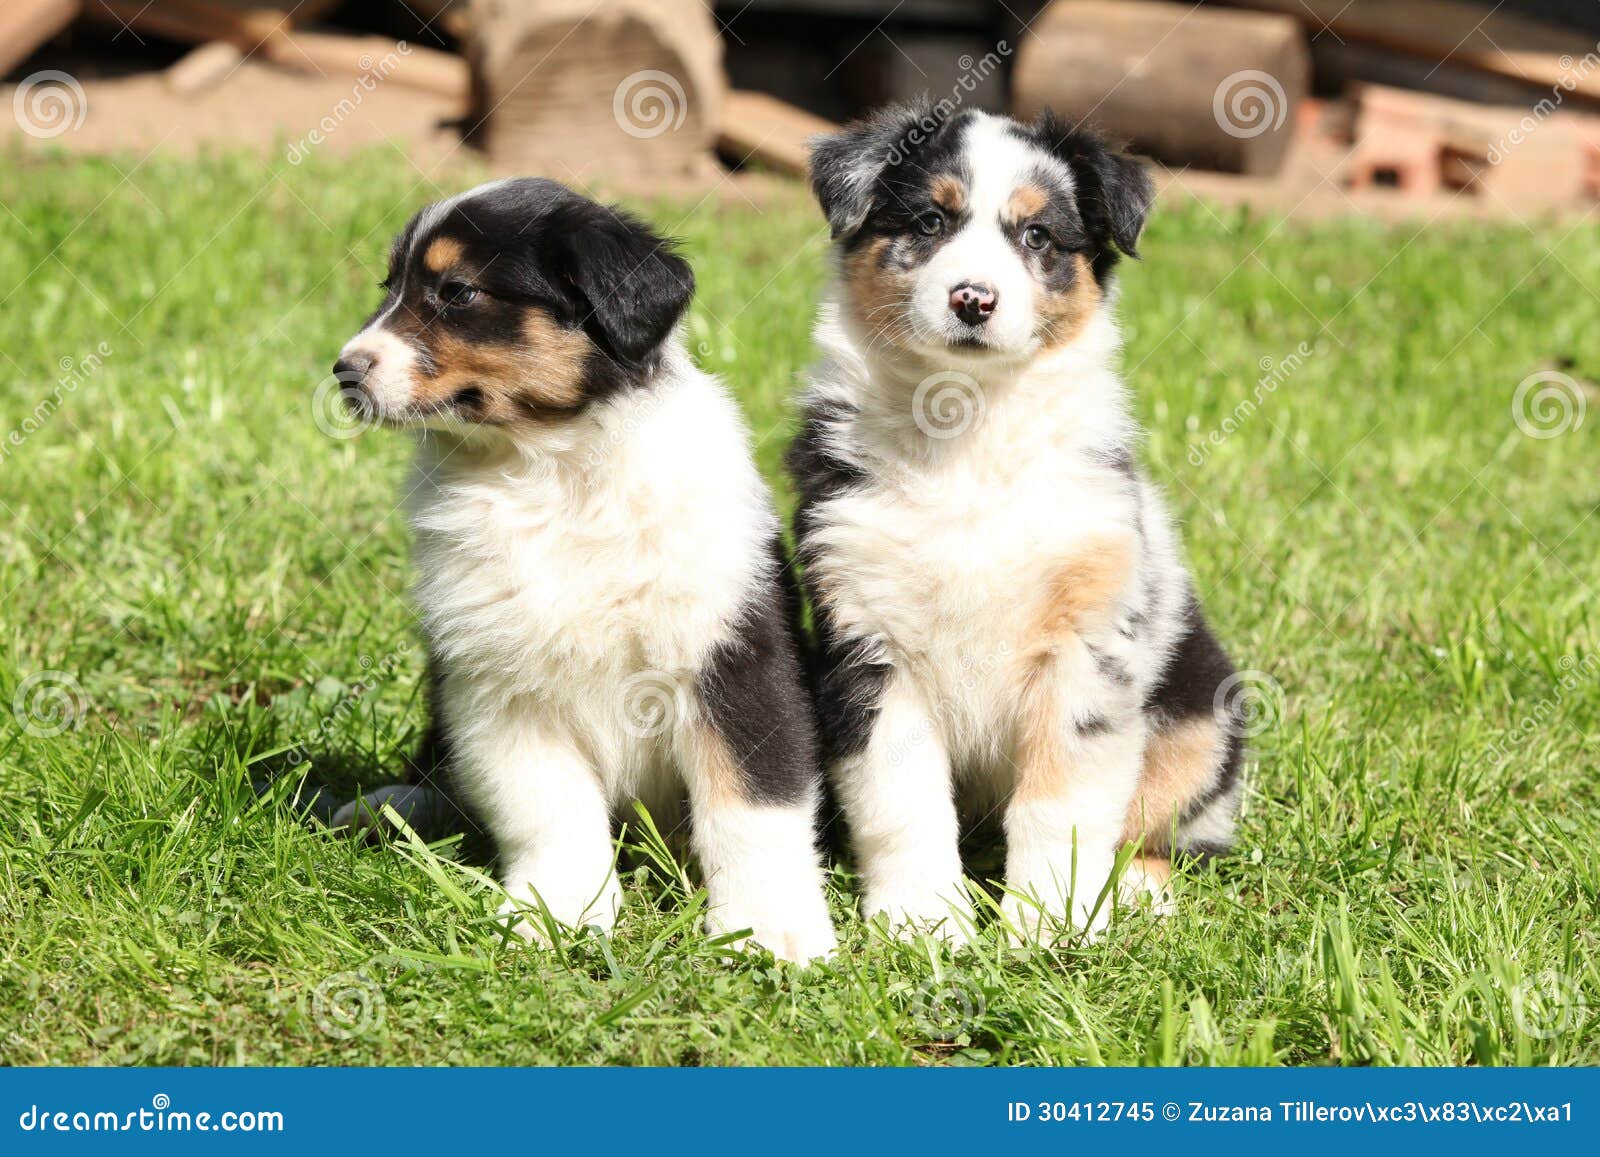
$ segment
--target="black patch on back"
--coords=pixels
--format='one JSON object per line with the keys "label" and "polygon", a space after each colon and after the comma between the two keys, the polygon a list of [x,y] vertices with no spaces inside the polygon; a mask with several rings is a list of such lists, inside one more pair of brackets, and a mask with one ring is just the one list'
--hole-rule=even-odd
{"label": "black patch on back", "polygon": [[815,727],[790,616],[796,604],[780,539],[775,536],[769,548],[778,564],[778,570],[762,579],[749,595],[734,639],[715,648],[697,679],[697,690],[713,727],[726,742],[742,774],[745,794],[755,804],[788,805],[803,801],[819,781]]}

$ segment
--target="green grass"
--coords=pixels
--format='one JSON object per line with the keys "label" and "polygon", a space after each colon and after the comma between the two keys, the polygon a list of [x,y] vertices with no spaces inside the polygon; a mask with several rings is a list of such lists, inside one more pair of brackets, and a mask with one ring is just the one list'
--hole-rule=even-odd
{"label": "green grass", "polygon": [[[585,938],[548,954],[505,946],[491,923],[492,890],[440,848],[362,845],[302,826],[284,798],[256,799],[251,780],[289,763],[342,791],[389,780],[423,724],[403,524],[393,509],[408,449],[387,434],[342,441],[319,432],[310,401],[339,344],[371,307],[389,234],[435,190],[393,154],[291,167],[223,157],[191,164],[9,159],[0,172],[0,397],[4,398],[0,484],[0,703],[64,677],[80,714],[60,734],[0,712],[0,1060],[16,1063],[656,1063],[661,1064],[1600,1063],[1600,838],[1597,442],[1600,414],[1559,438],[1526,437],[1512,419],[1517,383],[1554,363],[1587,391],[1600,372],[1600,230],[1593,225],[1382,227],[1354,220],[1302,227],[1178,204],[1161,210],[1123,284],[1129,376],[1149,437],[1143,457],[1174,497],[1206,603],[1265,706],[1237,857],[1182,879],[1178,916],[1129,915],[1092,947],[1028,953],[989,940],[954,959],[927,945],[887,943],[853,919],[854,883],[843,867],[832,878],[844,949],[831,965],[799,972],[755,956],[730,961],[691,932],[696,903],[673,871],[648,856],[628,878],[629,907],[614,939]],[[685,240],[701,281],[691,329],[700,362],[726,375],[745,404],[775,484],[825,251],[817,215],[797,193],[752,207],[727,190],[702,204],[650,210]],[[1310,351],[1219,446],[1204,442],[1262,377],[1261,358],[1282,366],[1303,341]]]}

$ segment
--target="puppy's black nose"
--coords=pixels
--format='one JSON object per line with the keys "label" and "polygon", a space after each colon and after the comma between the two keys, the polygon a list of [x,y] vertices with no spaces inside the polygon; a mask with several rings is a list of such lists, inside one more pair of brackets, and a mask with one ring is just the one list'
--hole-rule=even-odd
{"label": "puppy's black nose", "polygon": [[361,386],[376,358],[364,353],[357,352],[341,356],[332,369],[334,377],[346,386]]}
{"label": "puppy's black nose", "polygon": [[996,307],[997,295],[993,288],[983,283],[964,282],[952,289],[949,298],[950,309],[963,324],[976,326],[985,323]]}

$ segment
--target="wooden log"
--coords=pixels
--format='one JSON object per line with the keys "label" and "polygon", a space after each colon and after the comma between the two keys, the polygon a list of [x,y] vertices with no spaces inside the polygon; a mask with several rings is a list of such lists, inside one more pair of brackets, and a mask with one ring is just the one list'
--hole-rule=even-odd
{"label": "wooden log", "polygon": [[836,124],[767,94],[746,90],[730,90],[724,99],[722,125],[717,142],[719,150],[736,163],[744,164],[753,159],[766,167],[789,175],[804,176],[808,170],[809,138],[838,130]]}
{"label": "wooden log", "polygon": [[1017,115],[1028,118],[1049,107],[1068,122],[1089,122],[1166,163],[1257,175],[1275,173],[1293,134],[1296,104],[1306,95],[1309,79],[1308,54],[1298,23],[1283,17],[1164,3],[1120,3],[1109,0],[1058,0],[1040,16],[1020,45],[1013,81],[1013,103]]}
{"label": "wooden log", "polygon": [[1548,89],[1559,87],[1580,98],[1600,101],[1600,67],[1596,67],[1595,43],[1583,34],[1502,9],[1498,4],[1488,13],[1481,6],[1451,0],[1231,0],[1247,8],[1284,14],[1315,32],[1325,30],[1343,40],[1369,44],[1417,56],[1435,65],[1446,61]]}
{"label": "wooden log", "polygon": [[242,52],[234,45],[225,41],[213,41],[193,49],[166,70],[165,78],[168,89],[177,95],[190,96],[210,90],[235,72],[244,58]]}
{"label": "wooden log", "polygon": [[94,0],[94,6],[104,14],[121,19],[133,28],[175,40],[200,44],[219,42],[233,46],[241,55],[296,72],[351,81],[368,76],[466,100],[471,83],[465,61],[453,55],[376,36],[359,36],[307,31],[293,27],[306,10],[322,10],[327,3],[309,3],[287,13],[270,7],[232,6],[209,0],[165,0],[147,5],[144,0]]}
{"label": "wooden log", "polygon": [[496,162],[570,181],[595,173],[666,176],[704,171],[721,118],[726,82],[722,66],[722,44],[708,6],[694,0],[472,0],[469,58],[473,69],[474,120],[477,134]]}
{"label": "wooden log", "polygon": [[66,28],[79,13],[80,0],[8,0],[0,12],[0,76],[4,75],[26,59],[40,46]]}

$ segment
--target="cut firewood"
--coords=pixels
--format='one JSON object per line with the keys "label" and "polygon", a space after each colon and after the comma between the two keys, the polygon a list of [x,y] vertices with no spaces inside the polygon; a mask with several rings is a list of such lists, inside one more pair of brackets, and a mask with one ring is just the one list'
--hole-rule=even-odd
{"label": "cut firewood", "polygon": [[487,149],[498,163],[570,180],[601,171],[623,176],[698,174],[708,167],[726,89],[720,36],[709,6],[698,0],[472,0],[470,50],[476,107],[473,117]]}
{"label": "cut firewood", "polygon": [[0,9],[0,77],[30,56],[38,47],[65,29],[79,13],[80,0],[7,0],[5,7]]}
{"label": "cut firewood", "polygon": [[238,47],[225,41],[214,41],[195,48],[166,70],[165,77],[168,88],[177,95],[194,95],[214,88],[235,71],[244,58]]}
{"label": "cut firewood", "polygon": [[767,94],[745,90],[731,90],[724,100],[722,124],[717,141],[719,150],[736,163],[746,163],[752,159],[769,168],[786,174],[804,176],[808,170],[809,138],[838,130],[836,124]]}
{"label": "cut firewood", "polygon": [[94,8],[126,22],[130,27],[172,39],[203,44],[219,42],[233,46],[241,55],[293,71],[354,79],[368,76],[466,100],[471,87],[466,62],[454,55],[378,37],[308,31],[295,27],[308,10],[319,11],[329,6],[305,4],[289,12],[267,7],[237,6],[201,0],[165,0],[155,5],[139,0],[94,0]]}
{"label": "cut firewood", "polygon": [[1490,11],[1456,0],[1230,0],[1241,7],[1278,13],[1298,20],[1315,34],[1325,29],[1342,40],[1370,44],[1421,57],[1436,65],[1445,61],[1547,88],[1559,86],[1578,96],[1600,101],[1600,69],[1582,67],[1582,61],[1591,60],[1595,45],[1584,35],[1497,7]]}
{"label": "cut firewood", "polygon": [[1166,163],[1257,175],[1276,172],[1293,134],[1295,108],[1308,89],[1309,67],[1303,33],[1295,22],[1279,16],[1161,3],[1121,3],[1110,0],[1058,0],[1036,20],[1020,47],[1013,79],[1014,111],[1027,118],[1048,107],[1069,122],[1090,122]]}

